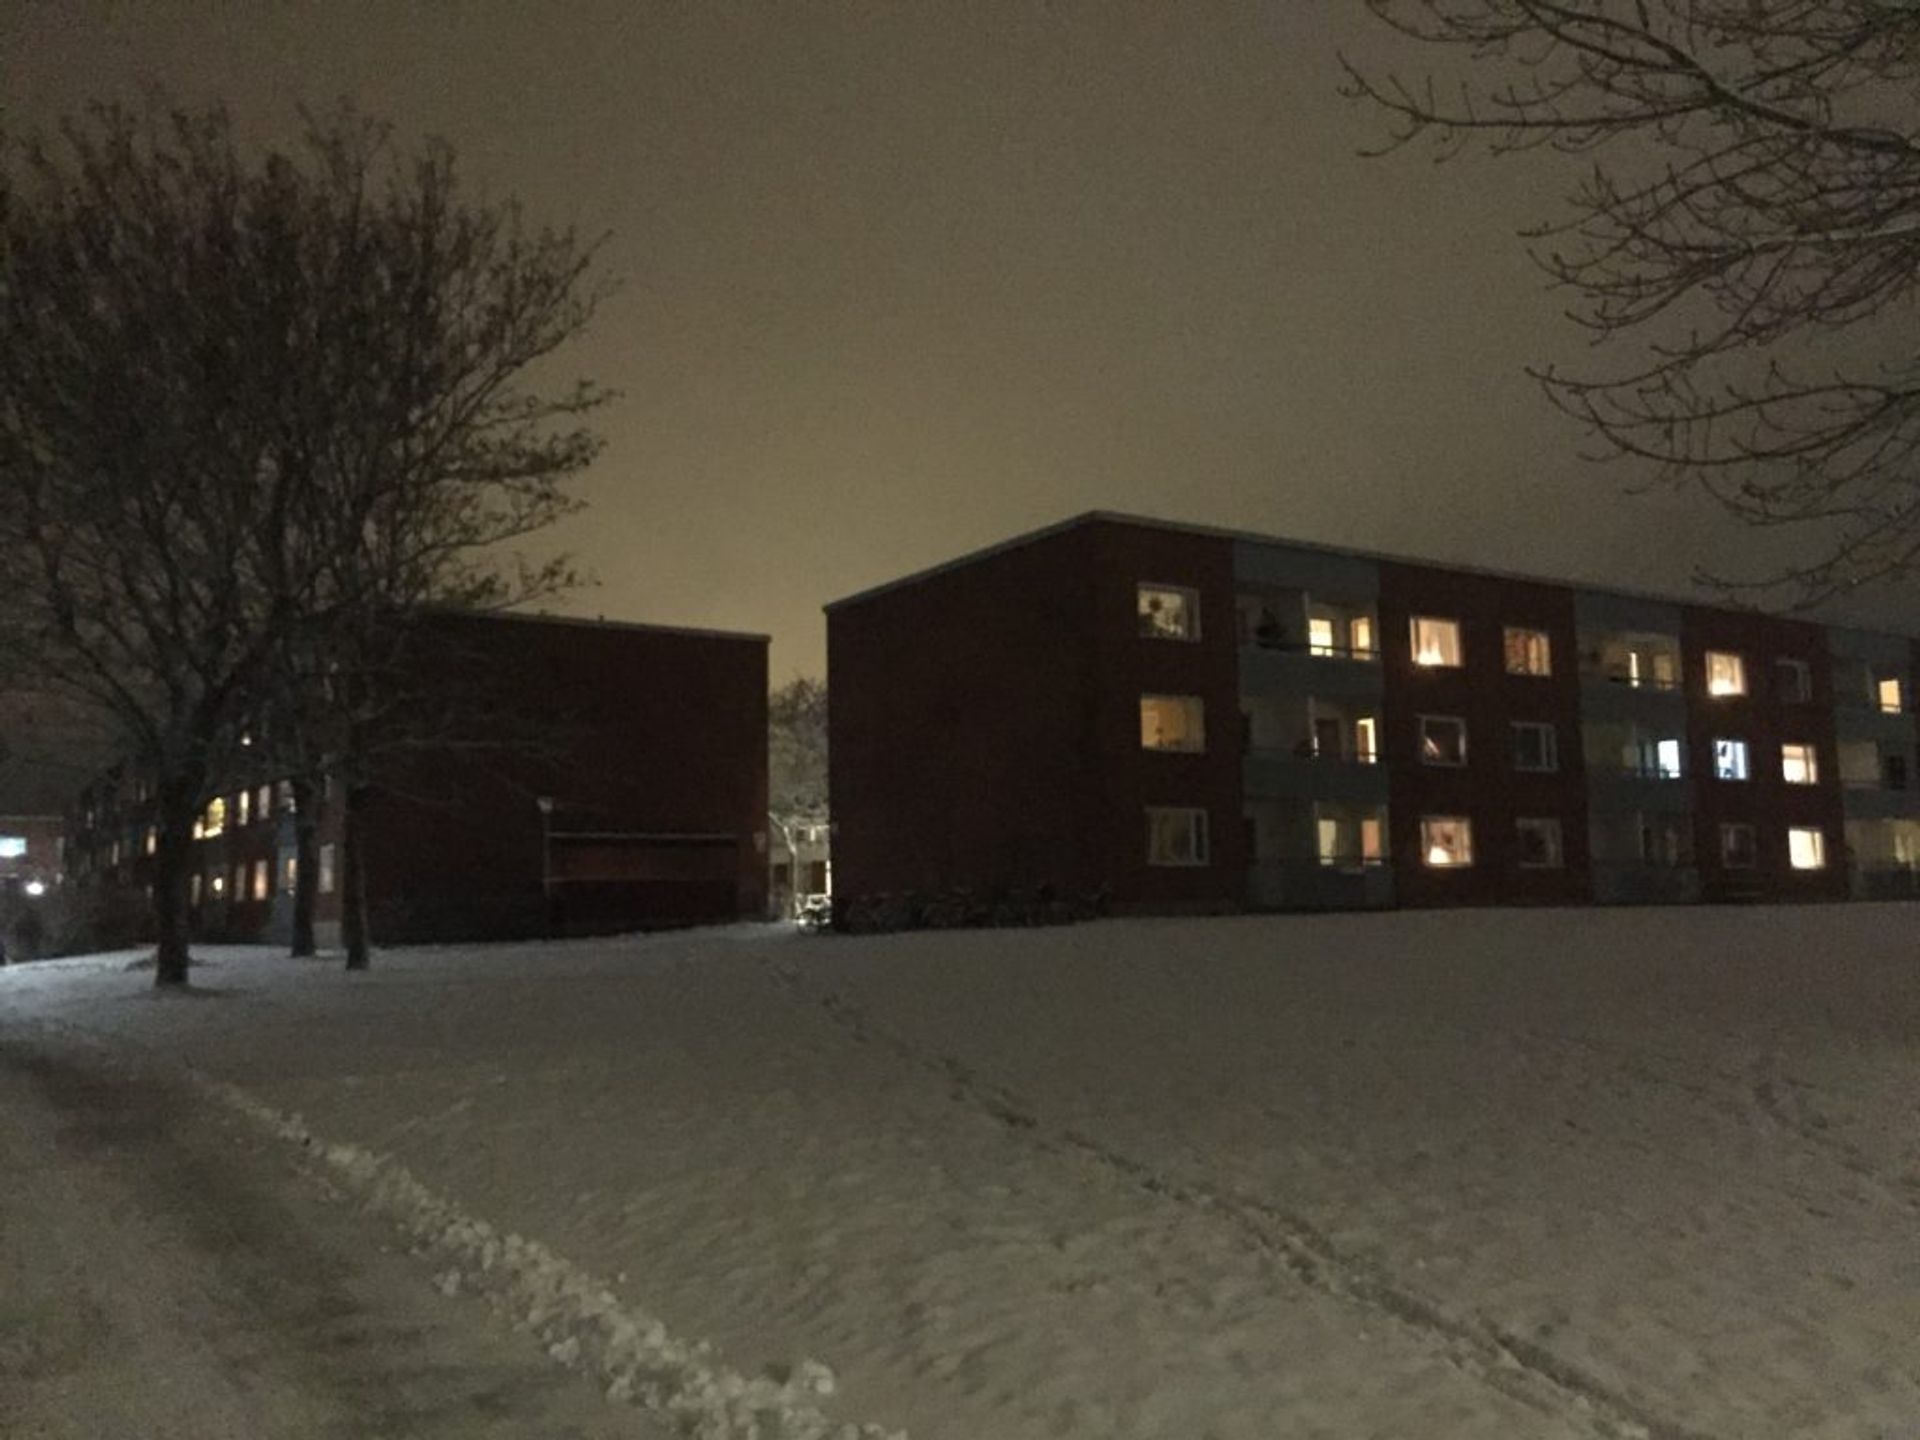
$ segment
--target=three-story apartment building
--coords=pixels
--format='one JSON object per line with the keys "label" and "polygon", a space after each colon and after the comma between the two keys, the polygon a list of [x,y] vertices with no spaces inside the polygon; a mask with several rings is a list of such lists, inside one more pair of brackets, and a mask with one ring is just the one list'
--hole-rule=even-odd
{"label": "three-story apartment building", "polygon": [[954,888],[1109,888],[1118,907],[1153,910],[1834,898],[1915,893],[1920,861],[1920,793],[1913,790],[1915,642],[1795,620],[1094,512],[828,606],[831,766],[837,889],[848,896]]}

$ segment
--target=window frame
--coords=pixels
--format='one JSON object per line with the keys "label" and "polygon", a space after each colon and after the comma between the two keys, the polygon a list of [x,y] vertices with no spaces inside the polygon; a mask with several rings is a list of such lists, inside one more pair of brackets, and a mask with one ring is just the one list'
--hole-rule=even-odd
{"label": "window frame", "polygon": [[[1207,749],[1205,697],[1196,695],[1143,692],[1139,698],[1140,749],[1143,753],[1158,754],[1205,754]],[[1176,703],[1184,707],[1191,705],[1193,711],[1195,744],[1154,744],[1149,742],[1147,733],[1148,705],[1155,702]]]}
{"label": "window frame", "polygon": [[[1510,762],[1515,773],[1544,774],[1558,773],[1558,729],[1554,721],[1510,721]],[[1540,765],[1522,765],[1518,751],[1518,741],[1523,732],[1543,735],[1545,743],[1543,749],[1545,763]]]}
{"label": "window frame", "polygon": [[[1144,807],[1146,823],[1145,862],[1149,868],[1178,869],[1201,869],[1211,867],[1210,820],[1206,807],[1149,805]],[[1155,833],[1156,820],[1170,817],[1186,817],[1191,828],[1191,846],[1195,859],[1172,859],[1156,858]]]}
{"label": "window frame", "polygon": [[[1475,862],[1472,816],[1457,815],[1423,815],[1419,818],[1420,862],[1423,868],[1431,870],[1460,870],[1474,868]],[[1458,826],[1465,840],[1465,859],[1436,862],[1432,859],[1433,852],[1439,848],[1432,834],[1432,828],[1439,825]]]}
{"label": "window frame", "polygon": [[[1417,670],[1457,670],[1465,667],[1464,627],[1458,618],[1438,615],[1412,614],[1409,618],[1409,653],[1413,667]],[[1420,631],[1423,625],[1445,626],[1451,630],[1453,659],[1423,660]]]}
{"label": "window frame", "polygon": [[[1467,727],[1464,717],[1459,716],[1421,713],[1416,716],[1416,731],[1420,760],[1423,765],[1445,769],[1465,769],[1469,763],[1469,755]],[[1427,752],[1428,725],[1433,722],[1456,727],[1459,739],[1459,760],[1429,759]]]}
{"label": "window frame", "polygon": [[[1199,588],[1170,582],[1136,581],[1135,638],[1180,643],[1198,643],[1202,636]],[[1180,596],[1188,623],[1180,633],[1165,633],[1157,629],[1149,629],[1143,623],[1150,612],[1145,606],[1150,593]]]}
{"label": "window frame", "polygon": [[[1881,714],[1903,714],[1906,709],[1905,683],[1901,674],[1876,671],[1871,673],[1873,707]],[[1886,690],[1890,685],[1893,689],[1893,703],[1888,705]]]}
{"label": "window frame", "polygon": [[[1746,783],[1752,780],[1751,743],[1743,737],[1718,736],[1711,739],[1714,780],[1730,783]],[[1722,768],[1721,746],[1737,746],[1739,757],[1739,774],[1729,774]]]}
{"label": "window frame", "polygon": [[[1810,741],[1781,741],[1781,783],[1796,786],[1814,786],[1820,784],[1820,771],[1817,743]],[[1788,755],[1790,751],[1798,751],[1804,767],[1804,775],[1797,779],[1791,774]]]}
{"label": "window frame", "polygon": [[[1527,678],[1551,678],[1553,673],[1551,633],[1547,630],[1530,626],[1504,626],[1502,640],[1503,664],[1508,675]],[[1541,668],[1516,668],[1514,664],[1514,645],[1517,637],[1525,642],[1537,641],[1542,661]]]}
{"label": "window frame", "polygon": [[[1726,870],[1753,871],[1759,869],[1759,862],[1756,827],[1752,822],[1738,821],[1722,821],[1719,826],[1720,852],[1721,867]],[[1734,835],[1744,834],[1746,838],[1746,859],[1736,864],[1729,841]]]}
{"label": "window frame", "polygon": [[1524,842],[1518,845],[1516,868],[1535,870],[1565,870],[1564,827],[1558,816],[1522,816],[1515,819],[1516,841],[1532,829],[1539,828],[1541,833],[1551,835],[1550,859],[1538,861],[1526,859]]}
{"label": "window frame", "polygon": [[[1703,652],[1703,679],[1706,695],[1711,699],[1723,699],[1742,698],[1749,695],[1750,689],[1746,669],[1744,652],[1708,649]],[[1733,688],[1719,689],[1715,687],[1714,673],[1716,660],[1732,662],[1735,684]]]}
{"label": "window frame", "polygon": [[[1788,869],[1801,873],[1824,871],[1828,865],[1826,851],[1824,826],[1788,826],[1787,834]],[[1815,864],[1800,864],[1796,854],[1796,838],[1812,836],[1812,852]]]}

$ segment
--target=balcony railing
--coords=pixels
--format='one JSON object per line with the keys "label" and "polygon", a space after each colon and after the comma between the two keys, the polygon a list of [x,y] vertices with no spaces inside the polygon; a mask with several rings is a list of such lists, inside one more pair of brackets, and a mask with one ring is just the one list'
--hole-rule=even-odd
{"label": "balcony railing", "polygon": [[1248,745],[1243,748],[1243,753],[1256,758],[1272,760],[1295,760],[1337,764],[1371,766],[1381,763],[1380,751],[1343,753],[1315,748],[1309,741],[1289,748]]}
{"label": "balcony railing", "polygon": [[1241,637],[1241,647],[1271,652],[1305,654],[1320,658],[1345,659],[1369,663],[1376,662],[1381,658],[1379,648],[1370,646],[1362,647],[1337,645],[1332,643],[1294,640],[1281,635],[1263,635],[1257,633]]}
{"label": "balcony railing", "polygon": [[1678,677],[1663,679],[1645,675],[1634,675],[1618,667],[1588,667],[1582,671],[1584,678],[1603,683],[1618,685],[1624,688],[1662,692],[1672,692],[1682,688],[1682,682]]}

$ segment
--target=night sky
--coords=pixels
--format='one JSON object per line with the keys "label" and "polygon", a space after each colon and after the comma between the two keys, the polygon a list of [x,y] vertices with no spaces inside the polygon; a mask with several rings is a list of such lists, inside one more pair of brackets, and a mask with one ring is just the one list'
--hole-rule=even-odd
{"label": "night sky", "polygon": [[[1586,439],[1536,392],[1522,365],[1591,359],[1513,232],[1554,210],[1574,162],[1550,155],[1434,166],[1424,152],[1362,160],[1383,121],[1338,97],[1334,50],[1383,61],[1395,57],[1353,0],[1167,5],[781,5],[595,3],[15,4],[0,9],[0,89],[9,126],[39,124],[93,96],[131,96],[150,81],[189,101],[224,98],[253,134],[286,133],[299,100],[323,107],[345,95],[410,136],[445,136],[473,181],[542,217],[611,233],[605,260],[625,285],[570,357],[571,368],[624,392],[600,421],[609,446],[581,492],[592,508],[558,536],[601,580],[569,608],[619,618],[772,632],[774,679],[823,669],[822,602],[1083,509],[1106,508],[1601,583],[1684,591],[1696,561],[1730,567],[1758,554],[1753,539],[1694,497],[1621,494],[1633,472],[1580,459]],[[1855,614],[1889,628],[1915,620],[1890,600]]]}

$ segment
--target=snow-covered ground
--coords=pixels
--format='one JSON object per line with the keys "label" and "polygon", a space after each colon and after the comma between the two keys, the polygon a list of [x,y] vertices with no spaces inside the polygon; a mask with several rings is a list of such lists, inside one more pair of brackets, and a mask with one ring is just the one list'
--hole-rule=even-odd
{"label": "snow-covered ground", "polygon": [[[315,1147],[393,1218],[434,1214],[445,1288],[492,1288],[567,1361],[638,1382],[663,1404],[679,1385],[735,1398],[675,1415],[741,1434],[753,1404],[798,1435],[908,1430],[915,1440],[1272,1440],[1276,1437],[1802,1437],[1908,1440],[1920,1422],[1920,909],[1890,905],[1790,909],[1558,910],[1099,923],[1077,929],[837,939],[737,930],[627,940],[386,952],[365,977],[257,951],[209,951],[204,998],[156,998],[122,960],[0,970],[0,1009],[196,1067],[208,1093]],[[572,1331],[547,1315],[570,1307],[595,1323]]]}

